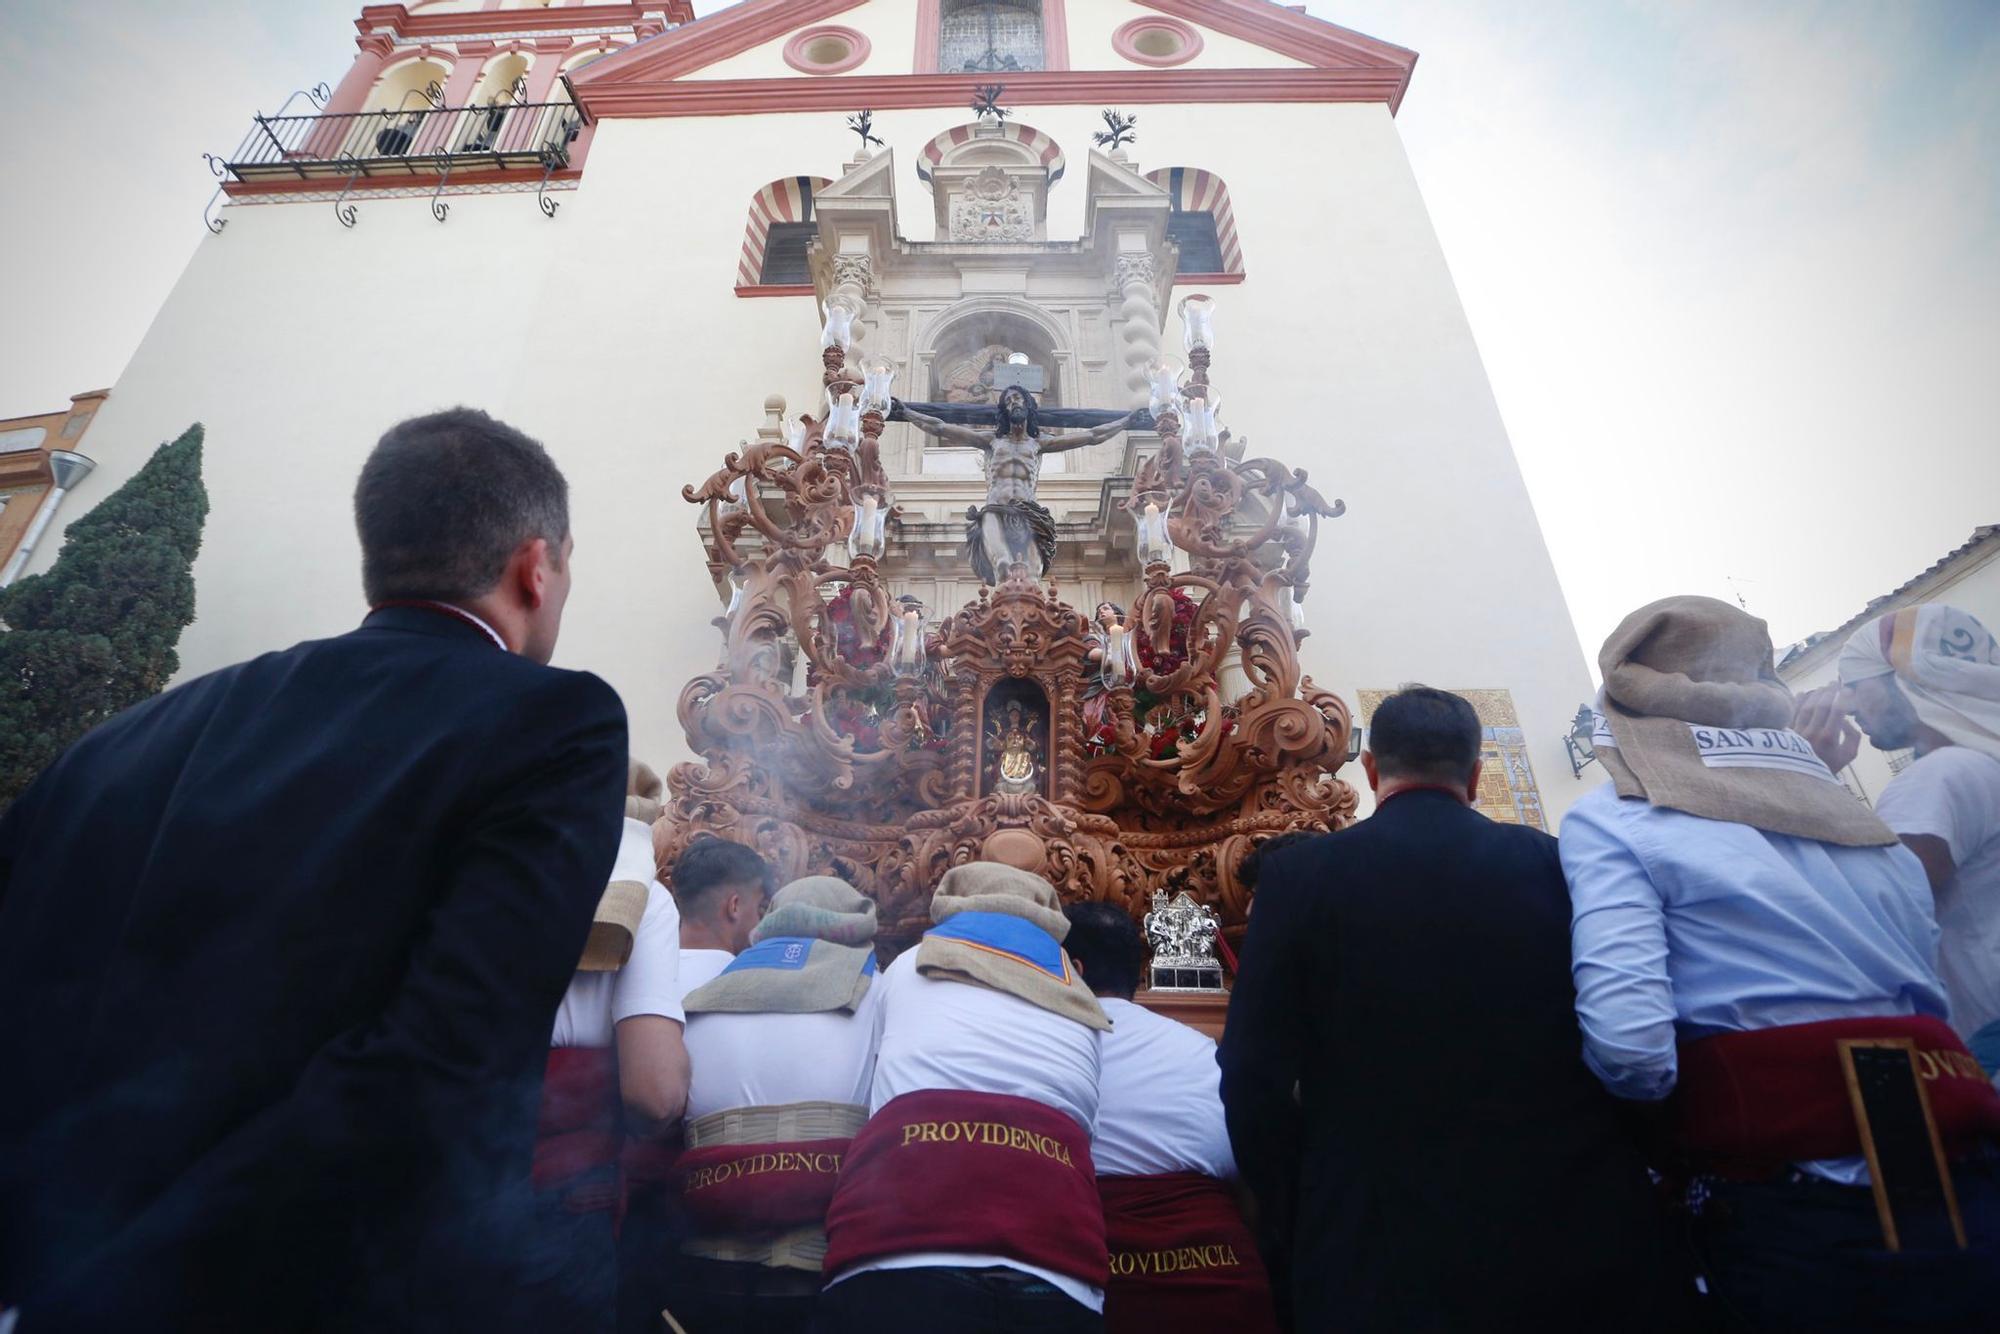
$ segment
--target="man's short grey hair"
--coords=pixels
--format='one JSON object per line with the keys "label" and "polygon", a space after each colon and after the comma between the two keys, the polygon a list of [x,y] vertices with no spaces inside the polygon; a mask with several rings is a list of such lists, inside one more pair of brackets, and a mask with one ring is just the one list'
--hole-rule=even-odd
{"label": "man's short grey hair", "polygon": [[363,558],[363,587],[370,605],[405,599],[462,602],[492,591],[511,556],[524,541],[545,538],[558,565],[569,529],[566,480],[538,441],[480,410],[460,407],[403,421],[384,434],[364,464],[353,499]]}

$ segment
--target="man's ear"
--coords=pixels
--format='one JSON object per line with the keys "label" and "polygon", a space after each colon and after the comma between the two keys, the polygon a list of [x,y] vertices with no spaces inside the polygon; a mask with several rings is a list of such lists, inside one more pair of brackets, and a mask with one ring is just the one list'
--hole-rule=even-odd
{"label": "man's ear", "polygon": [[1483,767],[1483,759],[1475,760],[1470,772],[1465,791],[1468,804],[1476,806],[1481,775]]}
{"label": "man's ear", "polygon": [[1371,792],[1379,790],[1379,774],[1376,760],[1371,750],[1363,750],[1360,756],[1360,760]]}
{"label": "man's ear", "polygon": [[722,910],[721,915],[724,921],[735,921],[743,908],[744,897],[740,890],[731,889],[727,891],[726,896],[721,905]]}
{"label": "man's ear", "polygon": [[539,610],[547,596],[547,584],[553,570],[552,555],[547,538],[537,537],[524,541],[509,560],[507,576],[519,594],[522,602],[529,610]]}

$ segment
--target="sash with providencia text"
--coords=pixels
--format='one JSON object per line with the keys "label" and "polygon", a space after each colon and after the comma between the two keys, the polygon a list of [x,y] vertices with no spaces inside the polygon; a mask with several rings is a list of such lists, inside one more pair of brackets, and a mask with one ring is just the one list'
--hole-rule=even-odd
{"label": "sash with providencia text", "polygon": [[1097,1178],[1103,1208],[1109,1268],[1104,1311],[1107,1334],[1154,1334],[1158,1331],[1181,1328],[1226,1331],[1230,1334],[1275,1334],[1278,1327],[1267,1273],[1228,1182],[1198,1173]]}
{"label": "sash with providencia text", "polygon": [[1026,1098],[955,1090],[923,1090],[898,1096],[880,1109],[854,1138],[826,1217],[828,1249],[823,1272],[832,1277],[856,1265],[912,1253],[951,1252],[999,1255],[1101,1288],[1108,1275],[1103,1217],[1085,1130],[1066,1113]]}

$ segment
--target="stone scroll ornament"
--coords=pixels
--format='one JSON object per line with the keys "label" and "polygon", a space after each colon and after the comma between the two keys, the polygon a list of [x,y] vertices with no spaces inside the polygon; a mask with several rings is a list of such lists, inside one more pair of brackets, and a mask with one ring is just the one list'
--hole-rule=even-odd
{"label": "stone scroll ornament", "polygon": [[[1010,387],[993,405],[994,425],[960,426],[910,417],[920,427],[988,453],[990,494],[972,533],[984,583],[974,599],[927,622],[917,604],[894,597],[900,518],[877,448],[889,405],[854,363],[854,326],[866,300],[859,273],[843,273],[850,303],[820,341],[821,401],[839,412],[786,416],[780,399],[768,426],[682,495],[697,507],[712,576],[730,595],[717,666],[681,686],[677,717],[696,758],[673,768],[655,846],[663,868],[696,836],[728,837],[762,852],[781,878],[836,874],[876,899],[888,948],[908,943],[927,927],[930,895],[947,869],[974,860],[1004,861],[1047,877],[1066,899],[1117,902],[1139,920],[1152,909],[1169,959],[1214,959],[1213,939],[1239,940],[1251,902],[1236,870],[1259,840],[1289,829],[1335,829],[1353,818],[1356,794],[1339,776],[1351,727],[1346,705],[1300,670],[1301,606],[1321,522],[1342,514],[1296,470],[1271,457],[1245,458],[1218,423],[1212,440],[1182,440],[1188,400],[1216,403],[1207,345],[1190,348],[1186,374],[1152,364],[1140,377],[1160,443],[1131,479],[1130,520],[1153,536],[1141,544],[1140,591],[1128,613],[1107,613],[1140,654],[1103,652],[1112,630],[1048,582],[1036,524],[986,524],[989,512],[1029,514],[1042,453],[1116,435],[1125,421],[1060,436],[1031,432],[1032,395]],[[1031,682],[1047,705],[1036,728],[986,714],[990,701],[1019,697]]]}

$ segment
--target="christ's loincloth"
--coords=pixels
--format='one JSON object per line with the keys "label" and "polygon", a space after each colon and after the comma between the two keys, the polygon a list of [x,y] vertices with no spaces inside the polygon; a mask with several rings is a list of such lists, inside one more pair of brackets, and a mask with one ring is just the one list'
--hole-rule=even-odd
{"label": "christ's loincloth", "polygon": [[987,585],[998,585],[1005,573],[993,569],[983,541],[982,528],[984,518],[991,514],[999,519],[1007,546],[1016,559],[1023,561],[1031,549],[1039,554],[1041,564],[1036,576],[1050,568],[1056,549],[1055,521],[1050,511],[1034,501],[1002,501],[968,508],[966,513],[968,553],[974,570]]}

